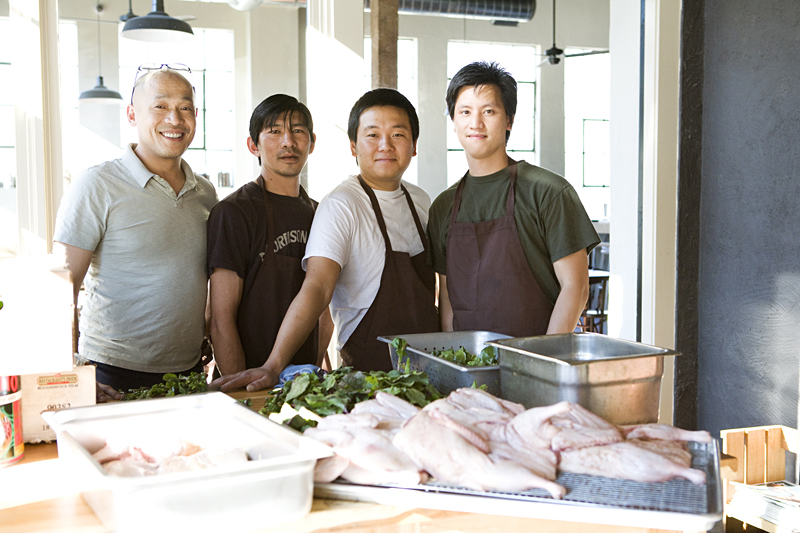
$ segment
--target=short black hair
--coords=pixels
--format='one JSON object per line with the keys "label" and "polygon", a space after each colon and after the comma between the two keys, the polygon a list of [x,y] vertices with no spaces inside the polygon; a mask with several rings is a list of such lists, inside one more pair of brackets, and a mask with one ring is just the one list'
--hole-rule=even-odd
{"label": "short black hair", "polygon": [[388,88],[377,88],[369,91],[362,96],[354,105],[350,113],[348,123],[348,136],[351,142],[356,142],[358,128],[360,124],[360,117],[368,108],[390,106],[405,110],[408,116],[411,128],[412,142],[416,142],[419,136],[419,120],[415,108],[405,96],[397,90]]}
{"label": "short black hair", "polygon": [[308,129],[312,143],[314,138],[313,129],[313,121],[310,112],[306,106],[294,97],[283,94],[275,94],[263,100],[254,110],[251,116],[249,130],[252,141],[258,146],[259,135],[263,130],[273,126],[280,117],[285,121],[287,117],[291,118],[296,113],[303,117],[305,125]]}
{"label": "short black hair", "polygon": [[[508,71],[495,62],[478,61],[467,65],[460,69],[451,80],[448,86],[446,94],[446,103],[449,116],[453,120],[456,102],[461,90],[466,87],[473,87],[478,88],[489,85],[495,85],[499,91],[502,103],[506,114],[512,121],[516,113],[517,101],[517,82]],[[506,142],[510,135],[510,131],[506,131]]]}

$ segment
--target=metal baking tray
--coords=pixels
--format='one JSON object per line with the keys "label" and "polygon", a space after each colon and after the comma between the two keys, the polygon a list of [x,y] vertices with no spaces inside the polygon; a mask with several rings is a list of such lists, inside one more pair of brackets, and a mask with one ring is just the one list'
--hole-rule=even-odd
{"label": "metal baking tray", "polygon": [[[56,432],[59,458],[68,461],[75,475],[83,479],[90,478],[90,488],[81,495],[107,528],[120,532],[163,531],[235,531],[251,529],[263,525],[265,516],[274,524],[303,518],[311,508],[313,489],[313,471],[317,459],[330,456],[332,452],[329,447],[255,413],[222,392],[197,395],[106,404],[42,413],[45,419]],[[251,460],[243,464],[143,477],[120,477],[107,474],[91,454],[102,448],[109,436],[136,439],[149,436],[180,438],[206,448],[240,448],[246,451]]]}
{"label": "metal baking tray", "polygon": [[543,489],[513,493],[488,492],[443,486],[434,483],[405,487],[387,485],[379,486],[357,485],[340,481],[325,484],[315,483],[315,498],[370,502],[390,505],[563,521],[680,531],[707,531],[722,519],[723,500],[719,467],[719,450],[716,439],[711,444],[689,443],[689,449],[692,454],[692,467],[706,472],[707,483],[699,487],[686,480],[678,479],[660,483],[645,483],[576,474],[561,473],[556,481],[569,489],[563,500],[553,500]]}
{"label": "metal baking tray", "polygon": [[426,372],[432,385],[441,393],[445,395],[459,388],[486,385],[486,391],[496,396],[501,396],[500,369],[499,365],[476,367],[462,366],[432,355],[433,350],[457,349],[463,347],[474,354],[480,353],[490,341],[511,338],[507,335],[485,331],[459,331],[401,335],[382,336],[377,339],[388,344],[393,368],[398,369],[398,356],[391,342],[398,337],[406,340],[408,344],[405,350],[412,369]]}
{"label": "metal baking tray", "polygon": [[593,333],[572,333],[566,334],[516,338],[488,342],[498,348],[502,398],[523,404],[527,408],[549,405],[565,400],[579,404],[612,423],[620,425],[657,422],[664,356],[681,355],[675,351]]}

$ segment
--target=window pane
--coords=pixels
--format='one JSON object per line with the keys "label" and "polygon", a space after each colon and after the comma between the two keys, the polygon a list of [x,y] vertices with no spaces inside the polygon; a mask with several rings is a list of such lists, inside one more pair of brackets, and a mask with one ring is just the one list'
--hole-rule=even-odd
{"label": "window pane", "polygon": [[4,188],[11,188],[12,186],[16,186],[16,169],[15,148],[0,148],[0,183],[2,183]]}
{"label": "window pane", "polygon": [[468,167],[465,154],[463,150],[457,151],[448,151],[447,156],[447,186],[449,187],[460,179],[468,171]]}
{"label": "window pane", "polygon": [[0,147],[15,147],[15,116],[14,107],[10,105],[0,105]]}
{"label": "window pane", "polygon": [[234,131],[234,119],[232,111],[206,111],[206,149],[232,149],[235,136],[230,133]]}
{"label": "window pane", "polygon": [[207,168],[207,173],[209,174],[209,178],[215,186],[219,183],[219,172],[230,174],[230,183],[234,184],[238,187],[234,179],[233,165],[233,153],[230,151],[216,151],[210,150],[206,152]]}
{"label": "window pane", "polygon": [[508,145],[508,150],[522,150],[533,151],[535,148],[534,142],[535,122],[534,112],[535,108],[535,84],[529,83],[518,83],[518,99],[516,115]]}
{"label": "window pane", "polygon": [[205,36],[206,49],[205,58],[205,67],[207,70],[226,71],[233,71],[233,63],[231,60],[234,56],[234,39],[233,32],[226,30],[205,29]]}
{"label": "window pane", "polygon": [[234,83],[234,77],[232,72],[209,72],[206,74],[205,93],[205,109],[225,110],[229,111],[233,109],[233,92],[230,90]]}
{"label": "window pane", "polygon": [[190,143],[190,148],[197,149],[202,149],[206,148],[205,129],[205,114],[202,110],[197,113],[196,121],[196,125],[195,136],[191,144]]}
{"label": "window pane", "polygon": [[583,135],[584,165],[583,186],[610,186],[610,168],[609,149],[610,143],[609,120],[585,120]]}
{"label": "window pane", "polygon": [[205,150],[194,150],[190,149],[182,156],[196,174],[206,174],[205,154]]}

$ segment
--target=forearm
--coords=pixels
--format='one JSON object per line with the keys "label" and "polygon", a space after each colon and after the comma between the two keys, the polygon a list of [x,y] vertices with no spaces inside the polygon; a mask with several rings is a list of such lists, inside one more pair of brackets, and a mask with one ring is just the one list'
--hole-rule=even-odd
{"label": "forearm", "polygon": [[218,369],[221,375],[229,375],[237,373],[246,369],[245,356],[241,343],[235,321],[228,319],[217,318],[212,315],[210,326],[211,339],[214,350],[214,357]]}
{"label": "forearm", "polygon": [[327,351],[333,333],[334,327],[329,307],[327,305],[319,320],[319,345],[317,361],[317,366],[321,366]]}
{"label": "forearm", "polygon": [[453,313],[449,298],[449,294],[447,286],[446,276],[439,274],[437,274],[439,294],[438,295],[438,308],[440,320],[440,327],[443,332],[453,331]]}
{"label": "forearm", "polygon": [[330,297],[326,293],[323,288],[315,284],[305,283],[287,311],[278,333],[274,347],[263,367],[278,374],[287,366],[296,352],[303,344],[313,330],[330,301]]}
{"label": "forearm", "polygon": [[548,327],[547,334],[570,333],[574,332],[580,316],[585,307],[588,296],[588,287],[574,286],[563,287],[555,303]]}

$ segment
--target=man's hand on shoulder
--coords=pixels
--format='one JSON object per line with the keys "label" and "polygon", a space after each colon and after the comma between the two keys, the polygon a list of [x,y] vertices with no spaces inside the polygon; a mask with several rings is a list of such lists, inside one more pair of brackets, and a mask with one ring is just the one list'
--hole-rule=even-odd
{"label": "man's hand on shoulder", "polygon": [[218,390],[225,392],[243,388],[250,392],[254,392],[275,386],[279,380],[279,374],[269,369],[263,367],[259,367],[245,370],[228,376],[221,377],[213,381],[208,387],[212,390]]}

